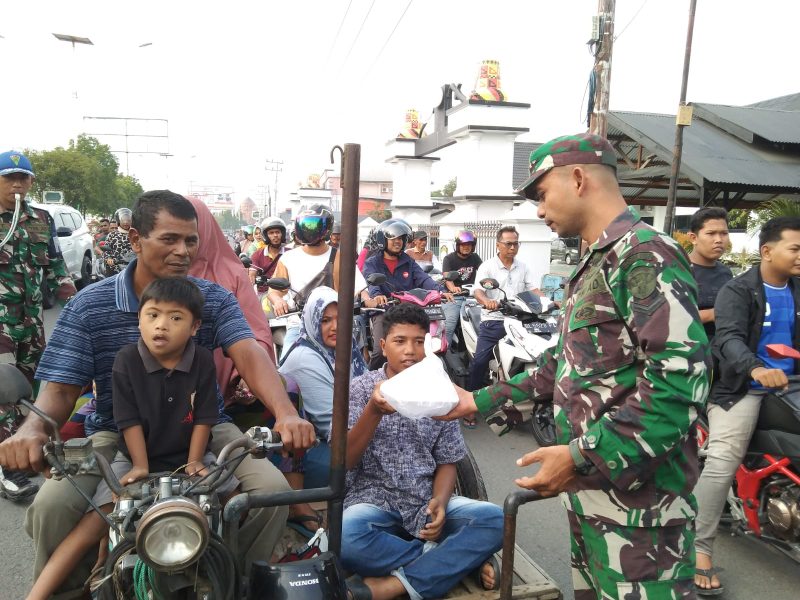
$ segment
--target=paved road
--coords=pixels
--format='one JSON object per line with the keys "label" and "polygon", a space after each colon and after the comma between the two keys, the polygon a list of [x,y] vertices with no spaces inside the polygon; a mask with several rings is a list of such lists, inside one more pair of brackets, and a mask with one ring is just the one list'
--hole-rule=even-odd
{"label": "paved road", "polygon": [[[774,551],[756,543],[742,538],[721,534],[717,542],[717,554],[720,565],[727,569],[723,575],[727,589],[723,600],[751,600],[761,597],[777,600],[795,600],[800,589],[800,566]],[[517,537],[521,547],[540,564],[562,589],[566,599],[572,598],[565,514],[558,499],[549,499],[521,507]],[[482,423],[476,430],[465,430],[465,436],[478,462],[492,501],[501,505],[506,495],[515,489],[513,479],[522,471],[533,473],[533,469],[520,469],[514,464],[517,457],[536,448],[536,443],[526,429],[512,432],[502,438],[495,437]],[[22,529],[25,508],[0,499],[0,600],[12,600],[24,597],[30,586],[33,554],[31,541]],[[45,312],[45,325],[49,332],[58,312],[57,308]]]}

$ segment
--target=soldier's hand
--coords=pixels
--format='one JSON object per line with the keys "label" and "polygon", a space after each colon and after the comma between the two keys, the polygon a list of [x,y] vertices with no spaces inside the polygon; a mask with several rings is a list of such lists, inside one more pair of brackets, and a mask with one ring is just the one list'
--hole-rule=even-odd
{"label": "soldier's hand", "polygon": [[570,489],[576,477],[575,465],[567,445],[558,445],[541,448],[525,455],[517,460],[517,465],[521,467],[536,463],[541,463],[541,469],[532,477],[521,477],[514,480],[517,485],[524,488],[538,491],[544,496],[553,496]]}
{"label": "soldier's hand", "polygon": [[768,369],[764,367],[757,367],[750,372],[752,378],[766,388],[784,388],[788,386],[788,379],[785,373],[782,369]]}
{"label": "soldier's hand", "polygon": [[474,414],[478,411],[474,398],[473,393],[453,384],[458,396],[458,403],[450,412],[443,416],[433,417],[434,420],[447,421],[456,420],[462,417]]}
{"label": "soldier's hand", "polygon": [[[18,432],[0,444],[0,466],[13,470],[44,472],[45,476],[49,478],[49,470],[43,456],[43,445],[49,441],[49,437],[42,427],[33,425],[26,421],[19,427]],[[42,423],[37,418],[35,422]]]}

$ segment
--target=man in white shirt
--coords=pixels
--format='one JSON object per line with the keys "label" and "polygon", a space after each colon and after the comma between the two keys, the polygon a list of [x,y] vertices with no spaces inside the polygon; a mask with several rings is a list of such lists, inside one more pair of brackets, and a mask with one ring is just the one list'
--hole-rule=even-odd
{"label": "man in white shirt", "polygon": [[[515,258],[519,250],[519,234],[513,226],[504,226],[497,231],[497,254],[480,265],[477,272],[476,284],[487,278],[495,279],[500,285],[500,289],[510,298],[526,290],[532,290],[537,292],[532,271]],[[482,388],[494,346],[504,337],[503,315],[496,311],[503,296],[500,290],[485,290],[480,287],[475,287],[474,297],[483,308],[475,355],[470,369],[469,386],[470,391]]]}

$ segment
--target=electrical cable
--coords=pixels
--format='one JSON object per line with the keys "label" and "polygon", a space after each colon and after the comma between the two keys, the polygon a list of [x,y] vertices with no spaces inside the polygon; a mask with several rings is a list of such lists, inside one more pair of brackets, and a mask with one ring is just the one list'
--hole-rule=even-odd
{"label": "electrical cable", "polygon": [[588,84],[589,90],[589,98],[587,103],[587,107],[586,122],[588,128],[591,123],[591,116],[593,112],[595,100],[596,86],[596,75],[593,69],[590,73]]}
{"label": "electrical cable", "polygon": [[359,28],[347,53],[337,74],[337,79],[343,70],[354,47],[358,40],[366,22],[375,4],[375,0],[372,0],[369,8]]}
{"label": "electrical cable", "polygon": [[633,22],[637,17],[649,0],[644,0],[642,4],[627,24],[623,28],[620,33],[614,36],[613,41],[617,40]]}
{"label": "electrical cable", "polygon": [[372,64],[369,68],[365,73],[362,79],[366,77],[372,70],[377,63],[392,37],[411,6],[414,0],[409,0],[407,5],[398,19],[386,40],[376,56],[376,57]]}
{"label": "electrical cable", "polygon": [[352,4],[352,0],[350,0],[337,30],[333,43],[332,43],[328,53],[328,63],[338,40],[339,36]]}

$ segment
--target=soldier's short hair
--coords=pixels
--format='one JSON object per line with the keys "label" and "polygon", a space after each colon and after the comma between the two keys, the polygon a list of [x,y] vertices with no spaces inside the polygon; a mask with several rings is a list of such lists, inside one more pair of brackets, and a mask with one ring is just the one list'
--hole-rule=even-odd
{"label": "soldier's short hair", "polygon": [[697,234],[702,228],[707,220],[724,220],[727,224],[728,211],[721,207],[706,207],[695,212],[690,219],[690,231]]}
{"label": "soldier's short hair", "polygon": [[385,313],[383,317],[384,339],[387,338],[392,327],[399,324],[407,324],[419,326],[424,332],[428,332],[430,324],[430,320],[422,307],[407,303],[403,303],[390,307]]}
{"label": "soldier's short hair", "polygon": [[759,249],[766,244],[779,241],[781,239],[783,231],[787,230],[800,231],[800,217],[794,216],[784,216],[771,219],[762,225],[759,237]]}
{"label": "soldier's short hair", "polygon": [[497,232],[496,237],[496,242],[500,242],[504,233],[508,232],[513,233],[519,238],[519,233],[515,226],[507,225],[500,228]]}
{"label": "soldier's short hair", "polygon": [[185,277],[166,277],[153,280],[143,291],[140,299],[139,314],[144,306],[148,301],[161,302],[170,302],[188,310],[196,320],[201,320],[204,304],[204,298],[198,286]]}
{"label": "soldier's short hair", "polygon": [[154,228],[157,216],[160,211],[165,210],[172,216],[178,219],[187,221],[192,220],[198,220],[196,211],[192,204],[184,197],[169,190],[153,190],[144,193],[137,199],[132,212],[132,227],[137,230],[142,237],[147,237]]}

